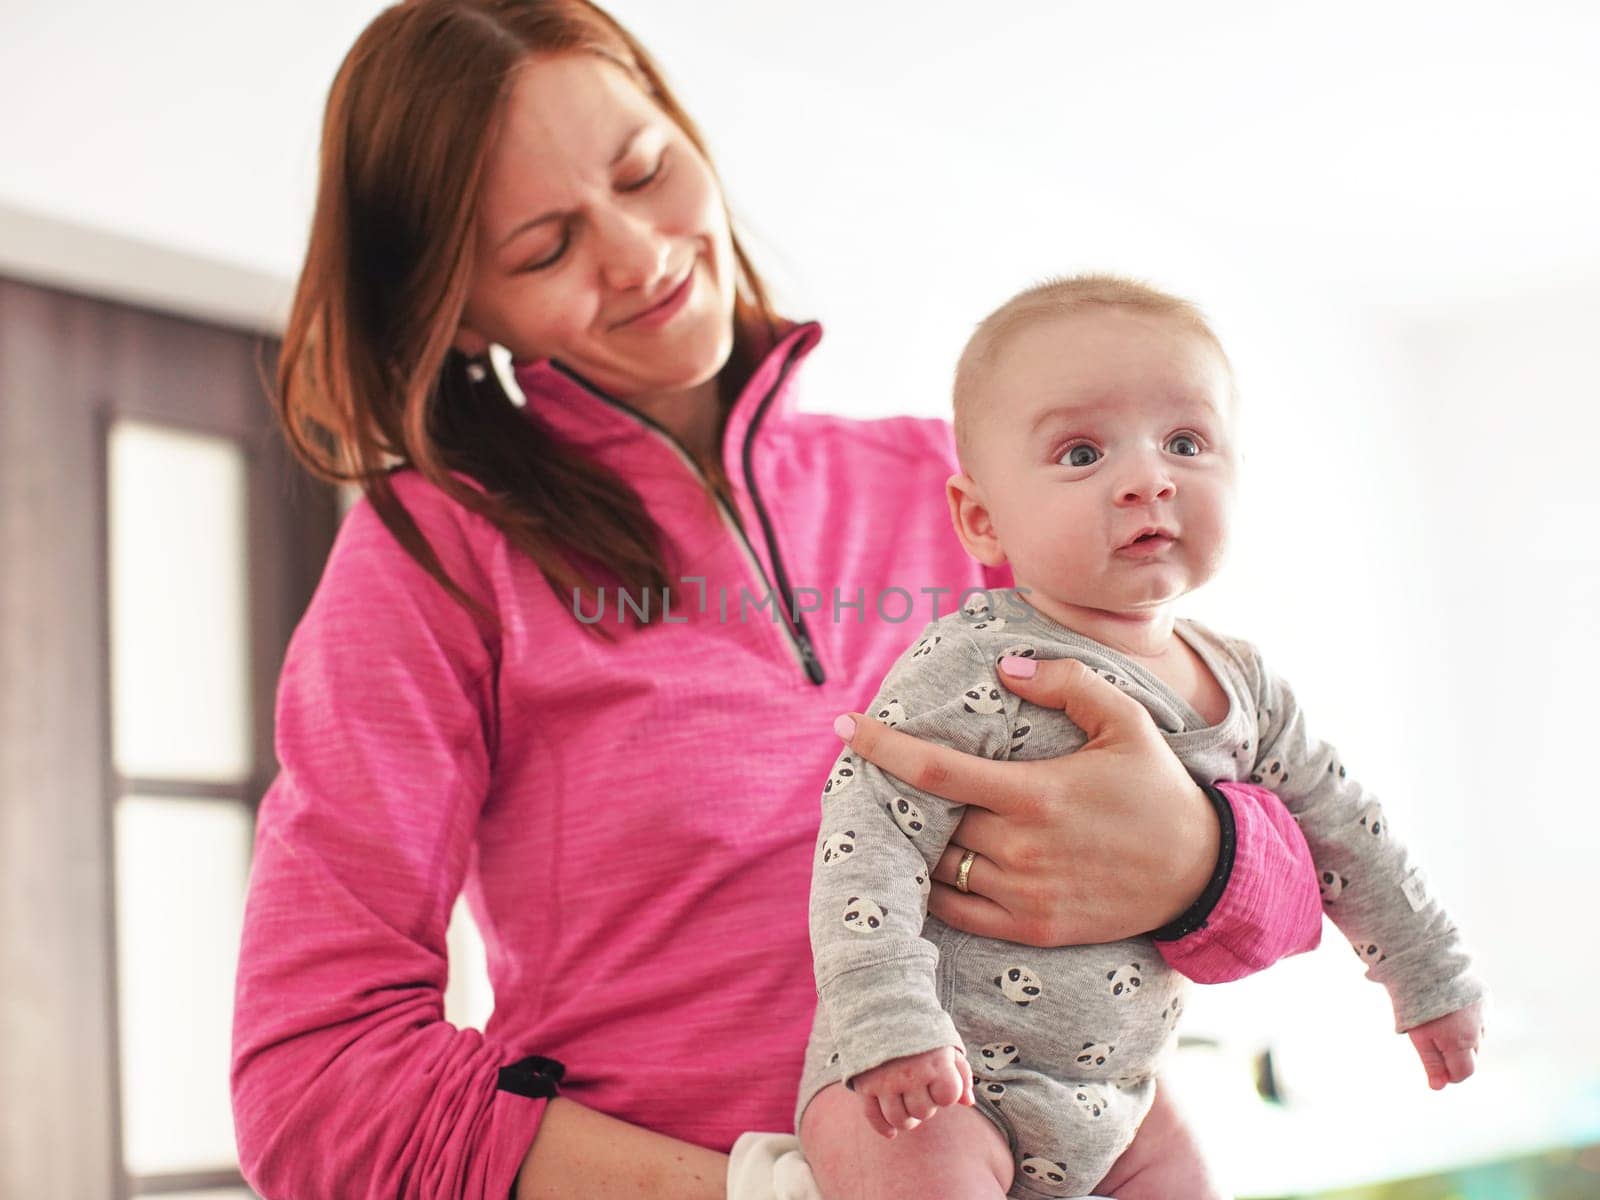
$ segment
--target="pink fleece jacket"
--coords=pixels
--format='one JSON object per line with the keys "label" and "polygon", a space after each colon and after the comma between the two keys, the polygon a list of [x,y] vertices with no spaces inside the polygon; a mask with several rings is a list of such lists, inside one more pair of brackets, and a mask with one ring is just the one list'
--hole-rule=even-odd
{"label": "pink fleece jacket", "polygon": [[[632,481],[667,534],[677,575],[669,623],[620,626],[613,591],[601,616],[619,641],[594,639],[536,569],[494,530],[409,472],[395,486],[453,578],[500,618],[493,631],[476,622],[410,560],[365,503],[350,513],[283,667],[276,720],[281,773],[261,805],[237,982],[231,1093],[243,1171],[266,1198],[505,1198],[537,1129],[545,1102],[502,1089],[500,1069],[535,1053],[567,1063],[564,1094],[619,1118],[724,1151],[742,1130],[787,1128],[815,999],[807,941],[807,887],[821,781],[837,749],[832,718],[864,703],[937,600],[945,613],[963,588],[1006,585],[966,556],[951,530],[941,489],[954,461],[949,426],[930,419],[855,420],[793,411],[792,372],[821,335],[813,324],[793,329],[766,357],[731,413],[722,453],[738,511],[722,513],[692,464],[660,429],[546,362],[518,368],[532,418]],[[1321,911],[1305,845],[1275,798],[1230,785],[1238,837],[1233,876],[1206,928],[1167,947],[1173,963],[1199,981],[1231,979],[1315,943]],[[444,1022],[447,921],[462,888],[485,941],[496,1006],[485,1034]],[[803,629],[752,606],[771,589],[800,591]]]}

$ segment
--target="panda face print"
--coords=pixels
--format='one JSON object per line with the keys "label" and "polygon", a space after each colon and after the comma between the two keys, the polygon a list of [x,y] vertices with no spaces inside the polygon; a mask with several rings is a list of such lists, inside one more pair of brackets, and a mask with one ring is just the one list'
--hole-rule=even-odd
{"label": "panda face print", "polygon": [[1000,688],[986,681],[982,681],[967,688],[963,694],[963,707],[966,712],[974,714],[995,714],[1003,711],[1004,703]]}
{"label": "panda face print", "polygon": [[1168,1029],[1174,1028],[1181,1016],[1183,1010],[1182,997],[1174,997],[1163,1011],[1162,1018]]}
{"label": "panda face print", "polygon": [[1010,1001],[1024,1007],[1042,995],[1042,988],[1038,979],[1031,971],[1022,966],[1012,966],[1006,970],[1004,974],[994,978],[994,983]]}
{"label": "panda face print", "polygon": [[884,926],[888,910],[872,900],[853,896],[847,901],[842,919],[844,926],[854,932],[865,934],[872,934],[880,931]]}
{"label": "panda face print", "polygon": [[1360,826],[1374,837],[1382,837],[1386,828],[1386,824],[1381,806],[1378,802],[1374,801],[1364,806],[1358,818]]}
{"label": "panda face print", "polygon": [[1287,782],[1287,770],[1281,758],[1273,757],[1262,761],[1248,777],[1250,782],[1275,790],[1281,787]]}
{"label": "panda face print", "polygon": [[1041,1156],[1030,1155],[1023,1158],[1021,1162],[1021,1172],[1035,1183],[1046,1188],[1057,1189],[1062,1187],[1066,1184],[1065,1166]]}
{"label": "panda face print", "polygon": [[991,1103],[999,1104],[1006,1093],[1006,1084],[996,1081],[985,1081],[977,1089],[979,1093],[987,1097]]}
{"label": "panda face print", "polygon": [[1096,675],[1115,686],[1125,689],[1129,685],[1129,681],[1117,674],[1109,670],[1091,667],[1090,670]]}
{"label": "panda face print", "polygon": [[1010,750],[1013,755],[1025,745],[1027,736],[1031,733],[1031,725],[1026,722],[1021,722],[1012,730]]}
{"label": "panda face print", "polygon": [[1119,997],[1135,995],[1142,985],[1142,969],[1139,963],[1133,962],[1108,972],[1106,977],[1111,995]]}
{"label": "panda face print", "polygon": [[831,1068],[837,1066],[840,1060],[840,1052],[836,1050],[828,1056],[827,1065]]}
{"label": "panda face print", "polygon": [[1328,773],[1335,776],[1341,780],[1346,779],[1346,770],[1343,764],[1330,760],[1327,769]]}
{"label": "panda face print", "polygon": [[1080,1068],[1097,1069],[1104,1067],[1116,1048],[1112,1045],[1093,1042],[1086,1042],[1080,1051],[1075,1057],[1075,1062]]}
{"label": "panda face print", "polygon": [[824,840],[822,854],[822,863],[826,865],[837,862],[853,854],[855,847],[855,832],[847,830],[834,833]]}
{"label": "panda face print", "polygon": [[1098,1089],[1089,1087],[1081,1087],[1074,1092],[1073,1100],[1078,1109],[1091,1119],[1098,1119],[1106,1112],[1107,1104],[1105,1096]]}
{"label": "panda face print", "polygon": [[824,798],[837,795],[853,783],[857,775],[857,767],[852,755],[845,754],[840,756],[824,787]]}
{"label": "panda face print", "polygon": [[906,715],[902,703],[897,699],[890,699],[869,714],[874,719],[887,726],[892,728],[896,727],[905,721]]}
{"label": "panda face print", "polygon": [[909,837],[914,837],[924,831],[925,819],[917,806],[906,797],[896,796],[888,803],[887,808],[898,827]]}
{"label": "panda face print", "polygon": [[971,629],[975,632],[987,630],[997,631],[1005,628],[1007,623],[1005,619],[991,614],[971,624]]}
{"label": "panda face print", "polygon": [[1330,904],[1337,900],[1349,883],[1349,879],[1332,870],[1325,870],[1319,873],[1319,888],[1324,903]]}
{"label": "panda face print", "polygon": [[964,600],[961,609],[963,616],[975,621],[985,619],[993,613],[986,593],[978,592],[970,595]]}
{"label": "panda face print", "polygon": [[926,866],[922,866],[915,872],[915,882],[923,900],[927,900],[931,892],[931,873]]}
{"label": "panda face print", "polygon": [[1013,1043],[987,1043],[980,1049],[977,1061],[978,1068],[983,1072],[992,1074],[998,1072],[1016,1061],[1018,1057],[1018,1049]]}
{"label": "panda face print", "polygon": [[1353,941],[1351,945],[1356,954],[1364,963],[1370,967],[1382,962],[1386,959],[1386,954],[1378,943],[1367,941]]}
{"label": "panda face print", "polygon": [[942,640],[942,636],[936,634],[920,639],[913,648],[910,658],[926,657],[930,655]]}

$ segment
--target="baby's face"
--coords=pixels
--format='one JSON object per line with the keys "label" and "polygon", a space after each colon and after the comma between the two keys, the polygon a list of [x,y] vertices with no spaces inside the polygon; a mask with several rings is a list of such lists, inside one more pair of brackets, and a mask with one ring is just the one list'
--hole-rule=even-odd
{"label": "baby's face", "polygon": [[1099,307],[1032,323],[1007,340],[981,383],[967,466],[988,507],[993,530],[1021,585],[1063,604],[1129,616],[1169,603],[1212,577],[1225,555],[1238,466],[1232,434],[1232,382],[1226,362],[1208,339],[1170,318]]}

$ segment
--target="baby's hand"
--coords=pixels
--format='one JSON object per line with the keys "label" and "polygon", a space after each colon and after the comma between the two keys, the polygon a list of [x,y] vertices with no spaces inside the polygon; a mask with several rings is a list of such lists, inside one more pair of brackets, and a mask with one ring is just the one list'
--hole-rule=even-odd
{"label": "baby's hand", "polygon": [[852,1082],[853,1088],[863,1101],[868,1122],[876,1132],[887,1138],[895,1137],[897,1129],[911,1130],[942,1108],[958,1104],[975,1105],[971,1071],[964,1054],[954,1047],[945,1046],[919,1054],[893,1059],[856,1076]]}
{"label": "baby's hand", "polygon": [[1476,1053],[1484,1036],[1482,1005],[1475,1003],[1410,1030],[1409,1035],[1426,1070],[1430,1088],[1440,1090],[1450,1083],[1462,1082],[1474,1073]]}

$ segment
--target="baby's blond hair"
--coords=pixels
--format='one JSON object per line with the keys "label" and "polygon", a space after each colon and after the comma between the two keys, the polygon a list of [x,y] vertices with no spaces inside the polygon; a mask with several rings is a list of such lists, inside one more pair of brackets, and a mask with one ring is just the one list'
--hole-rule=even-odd
{"label": "baby's blond hair", "polygon": [[1050,278],[1013,296],[978,324],[962,352],[956,368],[953,389],[954,426],[958,453],[964,468],[971,462],[972,437],[983,408],[979,385],[1006,344],[1017,332],[1041,320],[1058,318],[1093,307],[1116,308],[1173,319],[1185,327],[1204,336],[1214,346],[1231,373],[1225,351],[1201,310],[1193,303],[1136,280],[1105,274],[1085,274]]}

